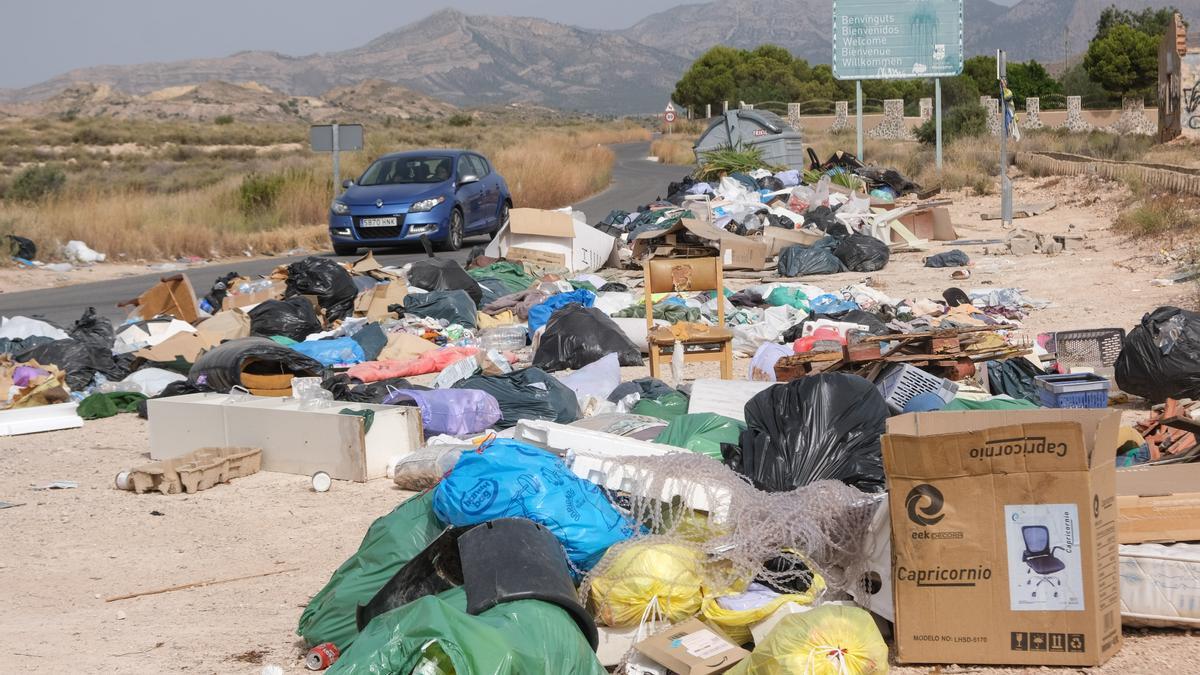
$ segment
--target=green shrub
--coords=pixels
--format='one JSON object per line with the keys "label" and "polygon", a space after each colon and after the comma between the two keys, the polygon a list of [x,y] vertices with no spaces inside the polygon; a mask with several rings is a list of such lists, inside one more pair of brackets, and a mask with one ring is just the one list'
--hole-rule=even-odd
{"label": "green shrub", "polygon": [[474,121],[473,117],[467,113],[456,113],[448,118],[447,123],[453,127],[467,127],[472,125]]}
{"label": "green shrub", "polygon": [[243,214],[249,216],[261,213],[273,207],[285,184],[285,176],[276,174],[270,175],[251,173],[244,177],[238,193],[239,201],[239,207]]}
{"label": "green shrub", "polygon": [[214,124],[219,125],[228,125],[233,123],[234,119],[232,115],[218,115],[214,120]]}
{"label": "green shrub", "polygon": [[[958,138],[980,136],[988,131],[987,123],[988,113],[983,107],[977,104],[968,104],[953,108],[943,116],[943,144],[947,144],[951,141]],[[935,119],[931,118],[916,129],[915,134],[917,138],[921,143],[932,145],[936,143],[936,132]]]}
{"label": "green shrub", "polygon": [[60,191],[66,182],[66,176],[61,168],[48,165],[29,167],[17,174],[5,192],[5,196],[13,201],[32,202],[37,202]]}

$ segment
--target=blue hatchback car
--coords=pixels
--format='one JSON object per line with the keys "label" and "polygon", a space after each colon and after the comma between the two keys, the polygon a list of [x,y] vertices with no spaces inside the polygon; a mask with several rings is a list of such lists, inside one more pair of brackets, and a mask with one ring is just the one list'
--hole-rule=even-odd
{"label": "blue hatchback car", "polygon": [[467,236],[493,234],[507,222],[512,203],[511,193],[505,181],[486,158],[477,153],[460,150],[426,150],[385,155],[372,163],[357,180],[345,182],[346,191],[332,201],[329,219],[330,238],[337,255],[350,255],[364,247],[394,247],[427,236],[444,250],[458,250]]}

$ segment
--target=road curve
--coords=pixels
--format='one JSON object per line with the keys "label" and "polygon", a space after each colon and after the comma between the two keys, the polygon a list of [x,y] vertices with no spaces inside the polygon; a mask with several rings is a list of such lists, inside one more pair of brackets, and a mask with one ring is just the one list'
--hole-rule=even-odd
{"label": "road curve", "polygon": [[[156,282],[160,274],[149,273],[118,279],[56,288],[0,294],[0,316],[37,316],[68,326],[77,319],[87,307],[94,306],[100,314],[118,322],[124,319],[126,312],[116,307],[117,303],[136,297]],[[604,191],[574,206],[586,214],[590,222],[598,222],[613,209],[633,210],[665,194],[668,183],[687,174],[687,168],[663,165],[645,160],[649,152],[649,143],[611,145],[616,156],[611,185]],[[233,271],[247,276],[268,275],[276,266],[300,260],[302,255],[224,263],[190,268],[184,271],[200,296],[206,293],[215,279]],[[376,258],[387,265],[401,265],[420,259],[425,254],[419,245],[404,248],[376,250]],[[464,250],[448,255],[464,262],[472,245],[486,243],[486,238],[467,239]],[[337,257],[327,251],[319,254],[345,261],[353,257]]]}

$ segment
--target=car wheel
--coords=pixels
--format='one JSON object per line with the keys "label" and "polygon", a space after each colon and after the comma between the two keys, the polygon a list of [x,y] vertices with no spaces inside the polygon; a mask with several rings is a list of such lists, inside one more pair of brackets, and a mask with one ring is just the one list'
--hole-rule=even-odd
{"label": "car wheel", "polygon": [[334,244],[333,249],[334,253],[339,256],[351,256],[357,254],[359,247],[351,245],[342,245]]}
{"label": "car wheel", "polygon": [[456,208],[452,212],[450,219],[448,231],[446,238],[441,244],[441,248],[445,251],[456,251],[462,248],[464,236],[464,225],[462,212]]}
{"label": "car wheel", "polygon": [[489,233],[489,239],[494,241],[500,229],[501,229],[508,224],[509,219],[510,205],[506,202],[504,202],[501,209],[498,220],[498,226]]}

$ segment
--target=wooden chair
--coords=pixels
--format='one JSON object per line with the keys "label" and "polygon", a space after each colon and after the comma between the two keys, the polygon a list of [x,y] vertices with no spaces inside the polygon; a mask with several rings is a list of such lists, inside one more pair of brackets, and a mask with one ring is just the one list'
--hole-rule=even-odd
{"label": "wooden chair", "polygon": [[720,362],[721,379],[733,379],[732,332],[725,326],[725,304],[723,300],[723,264],[719,257],[696,258],[663,258],[651,259],[644,264],[644,280],[648,343],[650,355],[650,376],[656,378],[663,363],[669,363],[676,340],[669,326],[655,328],[653,316],[653,293],[715,291],[719,300],[717,304],[718,325],[709,327],[703,332],[694,332],[683,342],[685,362]]}

